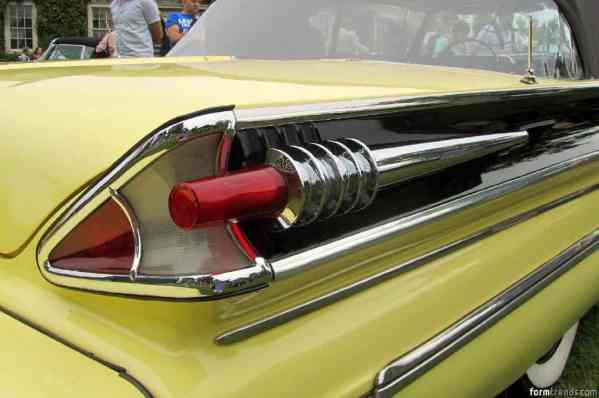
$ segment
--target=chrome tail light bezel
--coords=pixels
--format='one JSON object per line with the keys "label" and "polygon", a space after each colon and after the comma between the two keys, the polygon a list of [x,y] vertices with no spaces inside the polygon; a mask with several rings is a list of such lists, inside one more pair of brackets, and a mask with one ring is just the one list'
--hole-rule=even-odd
{"label": "chrome tail light bezel", "polygon": [[[214,170],[224,173],[232,140],[235,133],[235,115],[231,107],[206,110],[175,119],[163,125],[143,139],[68,204],[43,235],[37,247],[37,261],[39,270],[45,279],[56,285],[88,291],[148,298],[183,300],[207,300],[226,297],[266,287],[273,278],[273,273],[268,263],[263,258],[247,255],[250,266],[233,271],[215,274],[164,276],[142,275],[138,269],[142,252],[142,241],[138,220],[133,210],[119,191],[136,175],[175,147],[197,138],[217,134],[221,136]],[[49,260],[51,250],[63,240],[70,231],[104,202],[110,199],[115,200],[126,215],[134,233],[135,251],[131,272],[127,275],[115,275],[67,270],[54,267]],[[240,236],[231,232],[230,224],[223,226],[231,240],[231,245],[246,254],[242,249],[247,242],[239,242]]]}

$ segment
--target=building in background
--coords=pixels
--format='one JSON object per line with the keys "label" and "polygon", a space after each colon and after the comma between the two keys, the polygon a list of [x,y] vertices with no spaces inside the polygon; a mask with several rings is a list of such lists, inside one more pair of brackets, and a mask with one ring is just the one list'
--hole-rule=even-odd
{"label": "building in background", "polygon": [[[39,46],[45,46],[49,40],[57,36],[74,35],[80,36],[85,35],[92,37],[101,37],[109,30],[109,6],[110,0],[62,0],[62,7],[72,7],[80,12],[72,13],[79,15],[79,21],[75,21],[76,29],[61,30],[60,21],[52,21],[55,13],[51,15],[44,15],[44,7],[37,6],[35,0],[11,1],[0,1],[0,53],[8,53],[21,50],[25,48],[34,49]],[[159,8],[164,18],[168,12],[181,10],[181,3],[177,0],[157,0]],[[50,26],[55,22],[55,32],[50,28],[45,28],[50,32],[40,32],[39,25],[40,19],[44,19],[45,25]],[[77,30],[76,35],[71,31]]]}

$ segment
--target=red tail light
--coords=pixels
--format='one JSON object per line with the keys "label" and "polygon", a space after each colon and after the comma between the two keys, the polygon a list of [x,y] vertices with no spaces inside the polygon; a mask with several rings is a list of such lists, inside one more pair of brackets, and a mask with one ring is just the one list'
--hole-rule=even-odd
{"label": "red tail light", "polygon": [[[236,213],[214,203],[206,209],[197,205],[194,195],[199,194],[202,198],[220,194],[220,202],[236,191],[235,184],[242,184],[247,195],[236,198],[247,204],[266,211],[276,210],[276,197],[284,203],[286,198],[280,176],[265,169],[256,171],[257,179],[248,183],[242,179],[216,193],[194,192],[193,186],[179,189],[171,195],[173,203],[170,209],[166,204],[172,187],[183,181],[191,181],[225,174],[234,134],[235,116],[229,109],[217,112],[208,112],[176,120],[149,135],[126,153],[66,207],[45,233],[38,248],[38,265],[45,278],[59,285],[86,290],[158,298],[181,299],[205,299],[232,295],[265,287],[273,279],[271,267],[255,251],[237,225],[223,222],[192,230],[182,230],[172,222],[171,214],[184,226],[196,226],[205,209],[209,214],[219,214],[227,220]],[[266,209],[263,204],[275,201],[275,205]],[[270,191],[264,187],[274,185]]]}
{"label": "red tail light", "polygon": [[212,177],[179,184],[172,191],[169,198],[169,208],[171,216],[175,224],[184,229],[192,229],[234,219],[267,216],[275,217],[284,210],[287,203],[288,190],[286,182],[282,174],[272,167],[261,167],[251,170],[246,170],[221,177]]}
{"label": "red tail light", "polygon": [[69,233],[51,252],[49,258],[54,267],[68,270],[106,274],[129,274],[133,264],[135,248],[133,232],[128,219],[118,204],[113,199],[109,199],[92,213]]}

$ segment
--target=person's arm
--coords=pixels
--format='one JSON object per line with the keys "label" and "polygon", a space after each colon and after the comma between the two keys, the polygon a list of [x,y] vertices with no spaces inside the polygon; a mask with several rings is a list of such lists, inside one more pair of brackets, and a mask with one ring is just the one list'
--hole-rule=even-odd
{"label": "person's arm", "polygon": [[157,44],[161,43],[163,39],[163,34],[160,16],[159,10],[157,5],[154,0],[142,0],[144,17],[147,24],[152,37],[153,42]]}
{"label": "person's arm", "polygon": [[184,35],[180,33],[180,29],[178,23],[178,17],[176,13],[174,13],[169,15],[165,22],[165,26],[166,34],[171,44],[173,45],[179,41]]}
{"label": "person's arm", "polygon": [[162,26],[160,22],[161,21],[158,21],[151,24],[149,24],[149,28],[152,38],[152,39],[155,44],[159,44],[162,43],[163,37],[163,33]]}
{"label": "person's arm", "polygon": [[179,41],[183,36],[183,34],[179,32],[179,28],[177,25],[173,25],[166,30],[166,33],[168,38],[173,45]]}

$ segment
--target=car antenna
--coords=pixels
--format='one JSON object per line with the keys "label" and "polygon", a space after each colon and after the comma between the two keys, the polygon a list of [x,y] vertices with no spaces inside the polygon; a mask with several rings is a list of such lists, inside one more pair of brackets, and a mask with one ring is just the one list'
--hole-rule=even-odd
{"label": "car antenna", "polygon": [[531,16],[529,17],[528,32],[528,68],[524,77],[520,81],[526,84],[538,84],[534,70],[533,49],[533,17]]}

